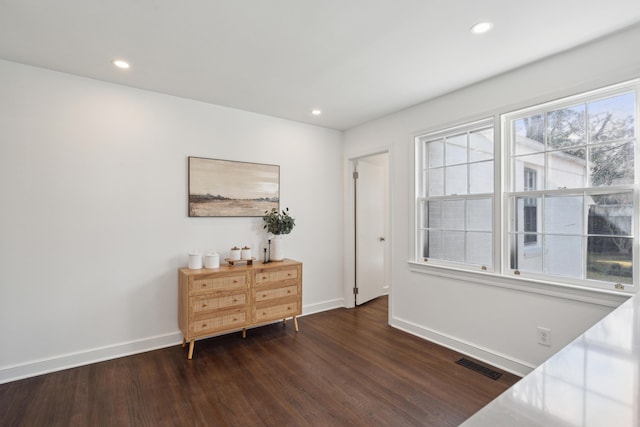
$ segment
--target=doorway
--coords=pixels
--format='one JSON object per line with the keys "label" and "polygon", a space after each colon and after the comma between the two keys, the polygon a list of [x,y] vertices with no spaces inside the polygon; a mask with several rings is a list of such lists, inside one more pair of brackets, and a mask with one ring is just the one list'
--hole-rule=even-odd
{"label": "doorway", "polygon": [[354,306],[363,304],[389,292],[388,266],[389,250],[389,153],[385,152],[354,159],[353,166],[354,257],[355,262],[354,271],[354,286],[353,290]]}

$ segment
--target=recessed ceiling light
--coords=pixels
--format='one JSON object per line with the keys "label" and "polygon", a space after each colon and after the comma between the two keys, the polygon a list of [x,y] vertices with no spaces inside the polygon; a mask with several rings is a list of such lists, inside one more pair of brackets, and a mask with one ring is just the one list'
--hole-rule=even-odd
{"label": "recessed ceiling light", "polygon": [[312,115],[318,116],[322,114],[322,111],[319,109],[313,109],[311,112]]}
{"label": "recessed ceiling light", "polygon": [[471,27],[471,32],[474,34],[483,34],[489,31],[493,28],[493,23],[486,21],[484,22],[480,22],[476,24]]}
{"label": "recessed ceiling light", "polygon": [[111,62],[115,65],[115,66],[122,69],[126,69],[130,68],[130,64],[127,62],[123,60],[118,59]]}

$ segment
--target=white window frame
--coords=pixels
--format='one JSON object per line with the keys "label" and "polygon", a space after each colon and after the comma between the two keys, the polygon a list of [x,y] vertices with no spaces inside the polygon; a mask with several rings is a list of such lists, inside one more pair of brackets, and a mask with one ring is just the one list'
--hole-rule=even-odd
{"label": "white window frame", "polygon": [[[415,154],[413,244],[413,257],[409,263],[413,272],[427,272],[440,276],[465,278],[472,282],[489,284],[516,289],[528,289],[533,292],[556,295],[565,294],[581,300],[575,293],[578,289],[601,295],[628,295],[638,292],[640,281],[640,100],[640,78],[580,93],[549,102],[542,101],[533,106],[511,111],[496,111],[491,117],[414,134]],[[573,280],[568,278],[519,272],[510,268],[509,249],[509,197],[511,193],[511,176],[510,139],[506,138],[510,119],[529,116],[536,111],[550,111],[595,99],[618,95],[625,92],[634,92],[636,100],[635,120],[634,183],[622,186],[593,188],[599,193],[633,191],[633,215],[632,240],[633,283],[621,285],[611,282],[600,282],[592,280]],[[421,245],[421,205],[423,198],[422,168],[424,160],[421,141],[426,137],[435,139],[439,135],[450,134],[454,131],[463,131],[481,123],[494,123],[494,191],[492,200],[493,216],[492,230],[493,236],[493,268],[482,269],[477,266],[434,259],[423,259]],[[538,215],[543,215],[542,206],[538,206]],[[590,192],[590,187],[584,187],[585,193]]]}
{"label": "white window frame", "polygon": [[[496,201],[496,171],[497,167],[496,156],[496,127],[494,117],[490,117],[450,127],[433,132],[429,132],[418,135],[414,137],[416,162],[415,172],[415,231],[415,247],[416,261],[420,263],[462,269],[489,271],[494,272],[500,259],[496,255],[496,223],[495,219]],[[423,258],[421,249],[423,227],[422,206],[423,202],[430,200],[439,200],[443,201],[462,200],[485,199],[491,198],[491,208],[493,213],[491,223],[491,244],[492,250],[491,254],[492,262],[488,265],[484,265],[453,261],[436,258]],[[425,187],[426,181],[423,177],[424,171],[428,169],[426,162],[426,154],[424,150],[424,140],[433,140],[475,131],[491,127],[493,134],[493,188],[491,193],[456,194],[437,196],[423,196],[427,193]],[[467,158],[465,165],[469,166],[472,162]],[[468,231],[465,226],[464,233]],[[467,180],[471,179],[468,174]]]}
{"label": "white window frame", "polygon": [[[503,153],[501,161],[504,179],[504,186],[502,190],[504,210],[503,215],[502,258],[503,274],[547,282],[558,282],[579,287],[635,293],[638,287],[639,257],[638,245],[640,238],[638,233],[640,225],[639,215],[640,209],[639,201],[640,143],[638,139],[640,120],[639,106],[640,102],[640,80],[634,80],[574,95],[557,100],[539,104],[519,110],[501,114],[501,139],[503,143]],[[517,196],[567,195],[616,193],[629,192],[633,193],[634,206],[632,234],[633,243],[632,248],[632,266],[633,283],[629,284],[563,277],[522,271],[510,268],[510,224],[511,208],[510,197]],[[635,119],[634,174],[634,183],[605,187],[590,187],[587,182],[583,188],[554,190],[548,189],[533,191],[514,191],[513,186],[514,171],[512,170],[511,153],[513,146],[511,139],[511,123],[521,118],[569,107],[580,103],[587,103],[600,99],[623,94],[634,91],[636,99]],[[543,175],[547,178],[549,165],[545,162],[545,168]],[[544,204],[537,215],[543,215]],[[538,238],[544,238],[545,234],[541,232]]]}

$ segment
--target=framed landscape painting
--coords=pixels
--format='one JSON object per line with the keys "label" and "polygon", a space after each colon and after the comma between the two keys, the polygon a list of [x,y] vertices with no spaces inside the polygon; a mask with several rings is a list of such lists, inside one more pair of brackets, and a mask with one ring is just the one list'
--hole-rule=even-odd
{"label": "framed landscape painting", "polygon": [[188,157],[189,176],[188,191],[188,217],[262,217],[266,211],[274,208],[279,209],[279,179],[280,171],[278,165],[272,165],[193,157]]}

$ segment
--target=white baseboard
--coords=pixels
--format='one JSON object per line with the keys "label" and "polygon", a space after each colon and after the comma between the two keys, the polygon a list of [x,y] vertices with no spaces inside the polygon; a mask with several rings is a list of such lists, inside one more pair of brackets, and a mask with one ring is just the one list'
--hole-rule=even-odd
{"label": "white baseboard", "polygon": [[[63,355],[50,358],[31,361],[21,364],[0,368],[0,384],[48,373],[85,365],[167,347],[181,344],[183,336],[180,331],[167,334]],[[530,364],[453,337],[398,318],[391,318],[391,326],[459,352],[504,370],[520,376],[525,376],[536,367]],[[303,307],[303,316],[338,308],[344,307],[344,299],[336,299]]]}
{"label": "white baseboard", "polygon": [[5,367],[0,368],[0,384],[48,373],[121,357],[167,347],[182,343],[183,335],[179,332],[172,333],[123,343],[72,353],[57,356],[50,358],[31,361],[22,364]]}
{"label": "white baseboard", "polygon": [[[22,364],[4,367],[0,367],[0,384],[48,373],[85,365],[171,346],[181,344],[183,336],[179,331],[163,335],[97,348],[57,356],[49,358],[30,361]],[[304,306],[302,315],[307,315],[342,307],[345,301],[341,298]]]}
{"label": "white baseboard", "polygon": [[469,342],[424,327],[398,318],[391,318],[391,326],[440,345],[496,367],[516,375],[523,377],[530,373],[536,367],[525,361],[515,359],[506,355],[481,347]]}
{"label": "white baseboard", "polygon": [[337,299],[331,300],[313,304],[303,306],[303,316],[312,314],[337,308],[344,308],[344,298],[339,298]]}

